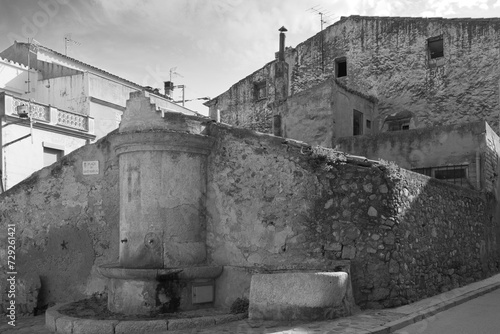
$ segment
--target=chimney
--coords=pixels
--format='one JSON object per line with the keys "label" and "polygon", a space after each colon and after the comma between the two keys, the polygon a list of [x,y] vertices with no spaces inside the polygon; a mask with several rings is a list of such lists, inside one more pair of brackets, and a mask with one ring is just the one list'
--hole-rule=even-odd
{"label": "chimney", "polygon": [[278,56],[278,60],[280,61],[284,61],[285,59],[284,55],[285,45],[285,32],[288,30],[283,26],[279,29],[280,33],[279,50]]}
{"label": "chimney", "polygon": [[173,92],[174,86],[173,82],[169,81],[165,81],[164,84],[165,95],[166,95],[172,98],[172,94]]}

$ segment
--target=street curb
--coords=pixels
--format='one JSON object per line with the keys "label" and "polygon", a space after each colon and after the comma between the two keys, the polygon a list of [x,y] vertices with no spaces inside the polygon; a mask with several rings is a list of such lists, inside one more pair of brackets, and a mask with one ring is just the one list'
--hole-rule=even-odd
{"label": "street curb", "polygon": [[385,324],[378,328],[370,331],[370,333],[377,334],[388,334],[417,322],[433,316],[436,314],[446,310],[488,293],[500,288],[500,282],[496,282],[484,287],[480,287],[474,290],[466,292],[462,294],[444,301],[437,303],[434,305],[426,307],[407,315],[405,315],[399,319]]}

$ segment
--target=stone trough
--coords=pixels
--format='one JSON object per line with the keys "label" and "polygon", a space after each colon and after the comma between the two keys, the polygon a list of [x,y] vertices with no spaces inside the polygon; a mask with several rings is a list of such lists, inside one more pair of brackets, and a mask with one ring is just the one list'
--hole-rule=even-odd
{"label": "stone trough", "polygon": [[349,275],[344,272],[289,272],[287,273],[260,274],[252,275],[250,291],[249,319],[254,320],[275,320],[280,321],[303,320],[326,320],[351,315],[354,302],[351,289]]}

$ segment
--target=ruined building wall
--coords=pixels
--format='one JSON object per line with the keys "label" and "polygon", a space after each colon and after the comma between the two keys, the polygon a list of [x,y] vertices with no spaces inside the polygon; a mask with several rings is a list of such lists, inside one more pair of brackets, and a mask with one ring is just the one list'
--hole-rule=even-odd
{"label": "ruined building wall", "polygon": [[292,96],[279,108],[278,112],[281,116],[281,127],[283,131],[283,137],[291,138],[305,142],[311,145],[318,145],[326,147],[332,147],[332,142],[335,138],[354,135],[353,120],[355,111],[361,115],[359,125],[360,134],[370,134],[376,127],[377,104],[373,98],[357,94],[340,85],[333,77],[315,86]]}
{"label": "ruined building wall", "polygon": [[261,69],[243,79],[237,84],[233,86],[226,92],[210,103],[209,108],[210,115],[214,120],[219,112],[221,122],[265,133],[272,133],[273,117],[273,110],[285,100],[287,93],[287,66],[286,62],[274,61],[267,64]]}
{"label": "ruined building wall", "polygon": [[408,303],[479,279],[498,270],[498,242],[493,235],[498,229],[489,200],[478,192],[457,187],[392,166],[361,166],[325,149],[316,152],[308,146],[266,135],[257,135],[245,130],[213,126],[212,130],[218,139],[209,164],[209,184],[207,196],[207,241],[209,257],[213,263],[239,268],[232,279],[227,277],[226,282],[243,281],[238,287],[243,295],[246,283],[240,268],[290,268],[303,266],[332,269],[342,260],[350,260],[354,294],[358,305],[365,307],[388,307]]}
{"label": "ruined building wall", "polygon": [[[0,241],[0,283],[2,303],[4,311],[8,304],[5,287],[7,268],[7,224],[13,224],[15,228],[15,271],[17,271],[18,288],[16,299],[19,315],[25,312],[32,313],[35,306],[41,308],[49,303],[73,301],[96,292],[103,292],[107,281],[96,272],[98,265],[118,261],[118,162],[106,137],[95,144],[85,146],[64,157],[58,162],[35,173],[24,181],[0,195],[0,227],[2,231]],[[99,174],[83,175],[83,161],[99,161]],[[35,287],[41,287],[37,297]],[[26,288],[24,292],[19,290],[22,286]]]}
{"label": "ruined building wall", "polygon": [[[290,74],[289,95],[300,92],[335,74],[335,60],[345,56],[347,63],[347,76],[340,78],[348,86],[361,92],[375,96],[379,99],[379,111],[382,119],[389,114],[402,111],[412,112],[417,118],[420,127],[485,120],[496,130],[499,125],[498,81],[499,77],[500,19],[460,19],[381,17],[369,17],[351,16],[343,19],[292,49],[288,49],[286,60],[289,64]],[[429,60],[427,39],[441,35],[444,47],[444,57]]]}
{"label": "ruined building wall", "polygon": [[[494,130],[499,130],[499,108],[498,87],[500,68],[500,19],[459,19],[350,16],[342,19],[295,47],[285,49],[285,60],[287,64],[287,98],[303,92],[336,75],[336,61],[344,58],[347,63],[347,75],[337,79],[351,89],[378,98],[380,116],[379,129],[384,128],[383,120],[389,115],[400,112],[413,113],[412,127],[424,127],[486,120]],[[248,97],[252,90],[251,83],[263,72],[270,82],[274,82],[274,75],[269,64],[233,86],[211,102],[218,101],[220,110],[224,112],[222,121],[234,125],[252,128],[250,119],[262,123],[266,119],[254,117],[257,113],[261,113],[264,105],[275,103],[271,93],[268,100],[252,103]],[[429,59],[428,38],[443,36],[443,57]]]}

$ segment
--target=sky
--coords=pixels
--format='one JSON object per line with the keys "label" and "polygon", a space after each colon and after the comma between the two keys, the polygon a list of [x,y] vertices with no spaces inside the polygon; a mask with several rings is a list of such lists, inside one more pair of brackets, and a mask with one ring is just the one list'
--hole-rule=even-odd
{"label": "sky", "polygon": [[[207,115],[208,109],[199,98],[214,98],[227,90],[235,83],[272,61],[279,46],[279,27],[287,27],[286,46],[294,47],[320,31],[321,27],[319,12],[325,13],[325,27],[339,20],[341,16],[357,15],[376,16],[446,17],[500,17],[500,0],[0,0],[0,51],[12,45],[14,40],[25,42],[33,38],[39,43],[61,53],[65,53],[65,35],[73,41],[68,43],[67,55],[141,85],[163,89],[163,81],[171,80],[177,85],[185,85],[185,100],[187,107]],[[174,98],[181,99],[181,89],[176,89]]]}

